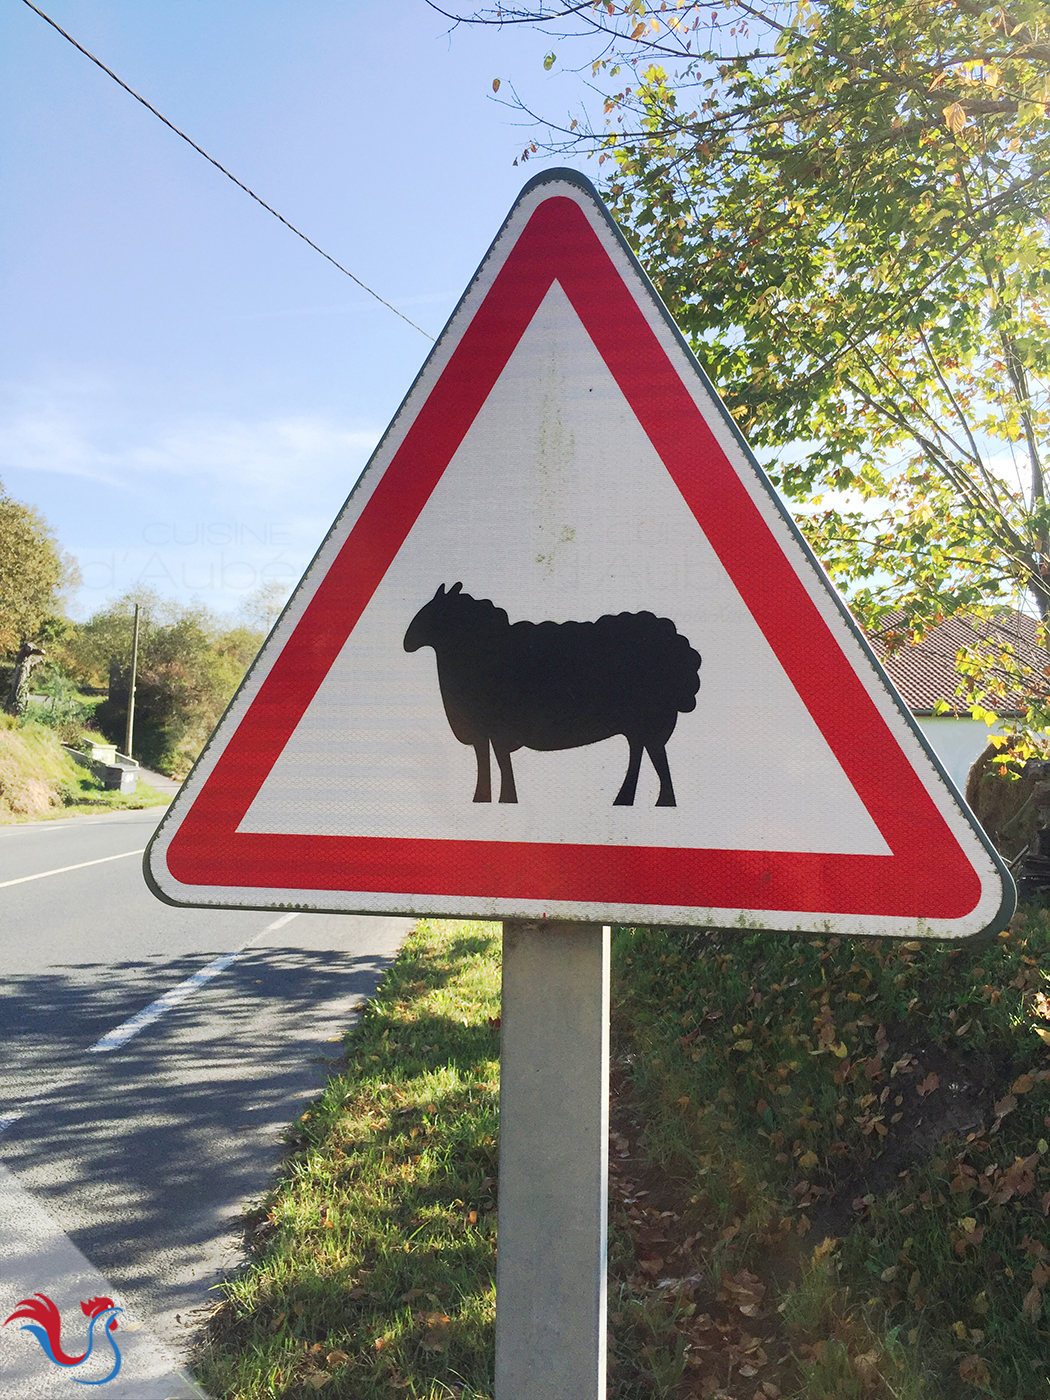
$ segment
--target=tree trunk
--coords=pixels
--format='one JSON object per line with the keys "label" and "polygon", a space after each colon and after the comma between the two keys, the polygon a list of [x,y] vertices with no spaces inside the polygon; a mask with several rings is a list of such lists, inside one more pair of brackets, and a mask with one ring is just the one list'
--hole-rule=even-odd
{"label": "tree trunk", "polygon": [[11,680],[6,703],[6,711],[13,715],[20,716],[24,714],[28,706],[30,675],[35,666],[44,659],[45,651],[35,644],[24,641],[19,650],[14,671]]}

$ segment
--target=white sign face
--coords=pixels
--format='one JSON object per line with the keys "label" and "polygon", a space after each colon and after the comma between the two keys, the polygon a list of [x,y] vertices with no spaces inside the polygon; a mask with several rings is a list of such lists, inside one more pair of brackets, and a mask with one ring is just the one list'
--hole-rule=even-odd
{"label": "white sign face", "polygon": [[1013,909],[1009,878],[942,774],[586,182],[561,172],[530,183],[241,691],[155,838],[146,867],[161,897],[187,903],[621,922],[712,923],[953,938],[1002,924]]}

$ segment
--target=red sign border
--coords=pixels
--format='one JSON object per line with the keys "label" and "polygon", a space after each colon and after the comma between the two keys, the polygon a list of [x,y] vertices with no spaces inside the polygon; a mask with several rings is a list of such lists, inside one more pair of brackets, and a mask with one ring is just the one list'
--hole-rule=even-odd
{"label": "red sign border", "polygon": [[[464,898],[841,914],[951,920],[966,916],[980,901],[982,883],[723,450],[578,202],[554,193],[535,208],[308,605],[174,834],[165,855],[168,873],[181,885],[402,895],[433,900]],[[890,855],[866,855],[246,833],[236,829],[334,662],[554,280],[558,281],[688,505],[890,849]]]}

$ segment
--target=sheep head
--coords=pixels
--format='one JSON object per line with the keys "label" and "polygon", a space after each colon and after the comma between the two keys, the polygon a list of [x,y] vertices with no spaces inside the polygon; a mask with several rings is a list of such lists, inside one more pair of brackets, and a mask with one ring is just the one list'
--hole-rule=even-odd
{"label": "sheep head", "polygon": [[419,610],[408,627],[403,644],[405,652],[413,652],[426,645],[434,645],[435,638],[444,632],[443,620],[447,617],[450,610],[449,605],[462,591],[462,582],[456,582],[447,591],[444,584],[439,585],[432,599]]}

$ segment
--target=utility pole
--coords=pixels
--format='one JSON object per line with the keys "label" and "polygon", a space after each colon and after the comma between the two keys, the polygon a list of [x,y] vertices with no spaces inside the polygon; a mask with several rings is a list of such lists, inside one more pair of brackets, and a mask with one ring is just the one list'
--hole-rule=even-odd
{"label": "utility pole", "polygon": [[139,642],[139,605],[135,604],[131,668],[128,700],[125,745],[125,752],[128,757],[133,757],[132,752],[134,717],[138,646]]}

